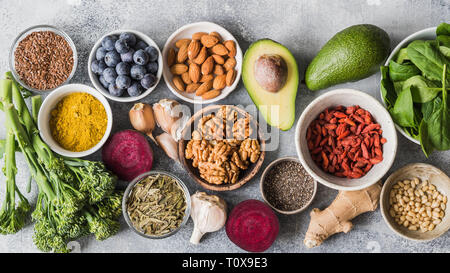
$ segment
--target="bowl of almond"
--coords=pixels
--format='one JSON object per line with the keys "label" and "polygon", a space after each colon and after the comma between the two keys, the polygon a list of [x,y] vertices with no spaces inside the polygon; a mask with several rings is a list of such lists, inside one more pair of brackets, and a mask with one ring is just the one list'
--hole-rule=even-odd
{"label": "bowl of almond", "polygon": [[216,102],[226,97],[236,88],[241,74],[242,56],[242,52],[236,40],[231,33],[219,25],[209,22],[198,22],[183,26],[173,33],[168,39],[164,47],[162,55],[164,63],[163,77],[170,90],[179,98],[190,103],[205,104]]}

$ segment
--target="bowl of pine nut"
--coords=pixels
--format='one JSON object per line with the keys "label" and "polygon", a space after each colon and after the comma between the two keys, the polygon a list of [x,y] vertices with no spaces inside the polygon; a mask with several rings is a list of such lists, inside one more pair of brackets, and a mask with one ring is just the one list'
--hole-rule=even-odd
{"label": "bowl of pine nut", "polygon": [[422,163],[414,163],[405,166],[391,174],[387,179],[383,186],[380,199],[380,204],[382,215],[386,223],[393,232],[407,239],[418,241],[429,241],[438,238],[450,229],[450,210],[448,207],[448,196],[450,196],[450,178],[443,172],[439,169],[431,165]]}

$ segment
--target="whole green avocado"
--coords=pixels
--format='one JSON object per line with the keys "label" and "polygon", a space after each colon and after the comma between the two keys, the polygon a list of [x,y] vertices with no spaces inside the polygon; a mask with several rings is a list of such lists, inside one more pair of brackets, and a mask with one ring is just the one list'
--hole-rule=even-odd
{"label": "whole green avocado", "polygon": [[362,24],[349,27],[337,33],[324,45],[316,56],[309,65],[306,71],[305,77],[305,81],[308,88],[313,91],[323,89],[341,83],[363,79],[377,72],[381,64],[387,57],[390,51],[390,39],[387,33],[382,29],[374,25],[368,24]]}

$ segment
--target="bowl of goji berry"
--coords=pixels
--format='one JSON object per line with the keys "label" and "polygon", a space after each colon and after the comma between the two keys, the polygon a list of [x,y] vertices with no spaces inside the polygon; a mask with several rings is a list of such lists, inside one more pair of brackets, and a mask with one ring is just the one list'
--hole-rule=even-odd
{"label": "bowl of goji berry", "polygon": [[339,89],[323,94],[310,103],[303,112],[297,124],[295,137],[297,153],[302,164],[309,174],[319,182],[329,187],[339,190],[358,190],[368,187],[377,182],[386,174],[392,165],[395,158],[397,147],[397,136],[393,120],[381,103],[371,96],[363,92],[351,89]]}

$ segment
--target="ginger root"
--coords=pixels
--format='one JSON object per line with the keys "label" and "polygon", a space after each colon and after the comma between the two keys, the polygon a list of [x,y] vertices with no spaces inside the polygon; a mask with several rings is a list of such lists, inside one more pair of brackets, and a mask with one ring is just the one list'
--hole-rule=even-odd
{"label": "ginger root", "polygon": [[341,232],[347,233],[351,230],[353,226],[350,220],[365,212],[377,210],[381,189],[381,184],[379,182],[367,188],[356,191],[340,191],[335,199],[325,210],[320,210],[315,208],[310,212],[311,220],[305,236],[304,243],[308,248],[319,246],[325,240],[332,235]]}

